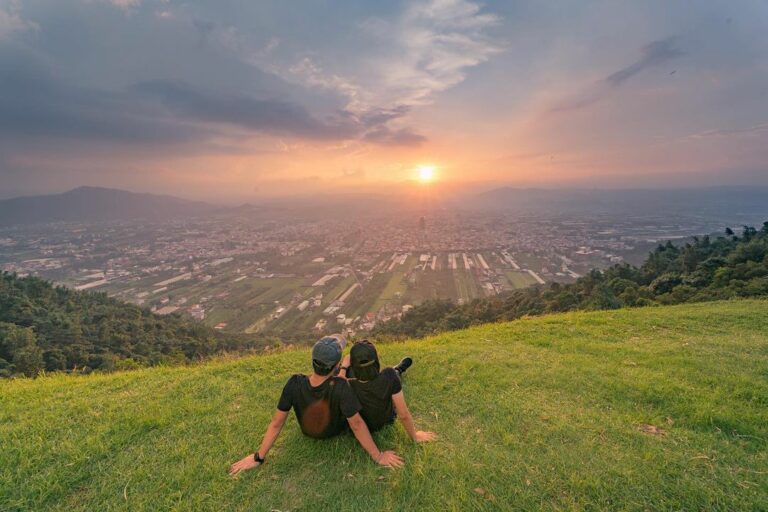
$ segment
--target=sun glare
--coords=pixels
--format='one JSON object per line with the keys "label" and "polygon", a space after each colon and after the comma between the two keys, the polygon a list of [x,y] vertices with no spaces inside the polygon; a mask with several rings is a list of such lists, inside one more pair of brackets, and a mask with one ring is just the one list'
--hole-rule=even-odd
{"label": "sun glare", "polygon": [[422,165],[417,168],[419,181],[423,183],[428,183],[434,180],[435,176],[435,170],[434,166],[426,165]]}

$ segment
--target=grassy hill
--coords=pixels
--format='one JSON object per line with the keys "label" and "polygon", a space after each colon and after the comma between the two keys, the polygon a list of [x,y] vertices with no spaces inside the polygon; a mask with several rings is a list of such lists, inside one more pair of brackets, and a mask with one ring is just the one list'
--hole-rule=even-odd
{"label": "grassy hill", "polygon": [[746,300],[590,313],[570,313],[489,325],[380,348],[385,361],[392,362],[409,353],[417,361],[405,378],[405,391],[419,427],[439,432],[441,441],[427,446],[412,445],[399,425],[374,436],[381,447],[395,449],[408,460],[404,470],[390,471],[373,465],[350,434],[327,442],[304,438],[291,417],[266,465],[234,481],[225,474],[229,464],[257,446],[287,376],[308,369],[308,352],[303,349],[266,356],[212,362],[193,367],[155,368],[123,373],[72,377],[60,375],[0,382],[0,510],[466,510],[766,510],[768,503],[768,301]]}

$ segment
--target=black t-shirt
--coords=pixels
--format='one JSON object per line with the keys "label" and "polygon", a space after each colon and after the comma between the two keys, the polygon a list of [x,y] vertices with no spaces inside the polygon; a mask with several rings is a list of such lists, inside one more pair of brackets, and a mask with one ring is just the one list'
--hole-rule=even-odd
{"label": "black t-shirt", "polygon": [[308,376],[300,374],[294,374],[284,386],[277,408],[282,411],[287,412],[293,407],[302,432],[306,435],[315,438],[326,438],[334,436],[346,430],[348,425],[347,418],[351,417],[360,411],[361,406],[346,380],[336,377],[332,377],[323,382],[320,386],[312,387]]}
{"label": "black t-shirt", "polygon": [[392,395],[399,393],[402,389],[399,374],[392,368],[385,368],[373,380],[366,382],[350,379],[350,385],[362,407],[360,413],[370,431],[375,431],[393,422],[395,417]]}

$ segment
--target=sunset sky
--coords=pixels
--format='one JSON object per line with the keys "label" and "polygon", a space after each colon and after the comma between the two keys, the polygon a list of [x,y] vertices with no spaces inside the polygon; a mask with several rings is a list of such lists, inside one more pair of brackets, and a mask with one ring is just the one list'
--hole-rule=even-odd
{"label": "sunset sky", "polygon": [[378,190],[418,178],[424,166],[433,167],[435,182],[476,185],[630,187],[768,183],[768,1],[497,1],[443,0],[407,1],[0,0],[0,197],[61,191],[81,185],[99,185],[213,200],[241,200],[266,196],[331,191]]}

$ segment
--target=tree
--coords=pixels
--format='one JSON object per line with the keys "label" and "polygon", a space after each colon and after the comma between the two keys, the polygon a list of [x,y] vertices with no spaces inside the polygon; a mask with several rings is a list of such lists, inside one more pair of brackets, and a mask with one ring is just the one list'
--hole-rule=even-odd
{"label": "tree", "polygon": [[[40,372],[44,367],[42,351],[37,345],[35,335],[31,328],[25,328],[6,323],[0,323],[0,353],[2,353],[5,369],[13,373],[19,373],[29,376],[33,376]],[[12,364],[8,364],[8,355]]]}

